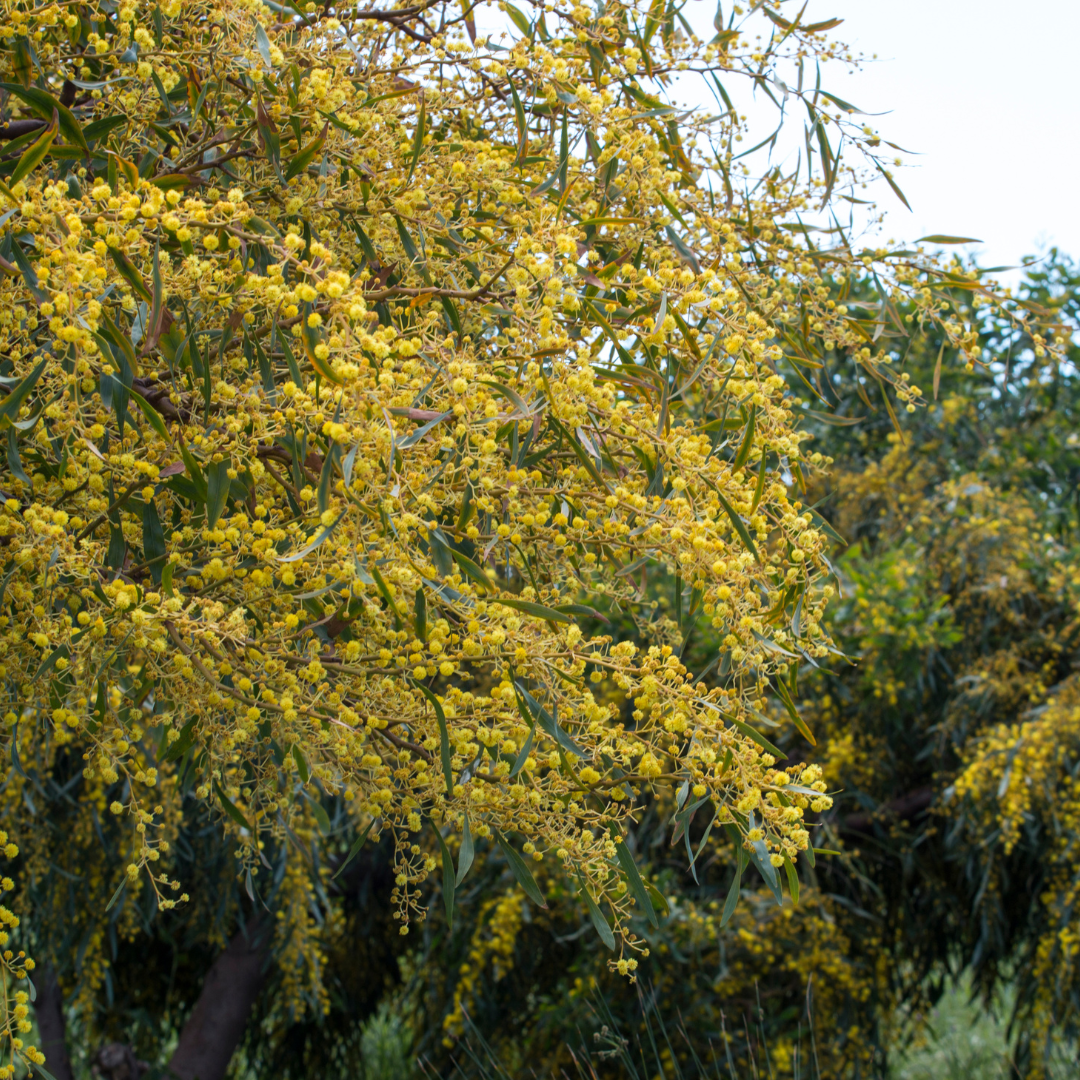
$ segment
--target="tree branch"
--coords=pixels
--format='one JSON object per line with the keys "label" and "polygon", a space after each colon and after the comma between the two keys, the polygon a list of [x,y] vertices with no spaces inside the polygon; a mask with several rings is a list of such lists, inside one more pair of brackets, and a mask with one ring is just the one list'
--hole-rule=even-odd
{"label": "tree branch", "polygon": [[182,1031],[178,1045],[169,1063],[168,1074],[178,1080],[222,1080],[246,1026],[251,1009],[264,981],[273,925],[271,920],[250,921],[245,930],[241,930],[217,958],[206,975],[199,998]]}
{"label": "tree branch", "polygon": [[62,994],[53,965],[46,962],[39,965],[36,974],[37,997],[34,1005],[40,1040],[39,1049],[45,1054],[47,1067],[56,1080],[75,1080],[66,1046],[65,1035],[66,1024],[64,1019]]}

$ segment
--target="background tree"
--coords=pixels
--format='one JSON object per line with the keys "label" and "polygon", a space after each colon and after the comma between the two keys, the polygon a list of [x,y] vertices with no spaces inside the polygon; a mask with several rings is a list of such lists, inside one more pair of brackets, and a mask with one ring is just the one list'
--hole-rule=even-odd
{"label": "background tree", "polygon": [[[885,165],[843,101],[803,82],[805,63],[844,55],[818,25],[768,9],[769,45],[753,44],[718,11],[714,40],[699,42],[673,5],[505,5],[516,35],[506,46],[476,37],[472,8],[438,2],[393,8],[103,1],[89,5],[4,3],[2,320],[4,461],[3,674],[11,761],[3,822],[27,852],[7,922],[29,916],[50,995],[74,994],[92,1030],[121,950],[163,933],[159,970],[127,999],[180,1031],[171,1071],[205,1080],[222,1075],[273,964],[279,992],[269,1012],[280,1032],[304,1009],[327,1009],[326,956],[349,913],[331,894],[367,836],[393,841],[391,909],[402,935],[426,916],[425,881],[439,865],[447,922],[477,850],[495,852],[536,906],[560,895],[583,905],[617,972],[632,977],[648,949],[633,920],[667,904],[635,867],[629,829],[654,795],[680,815],[711,814],[740,870],[753,863],[778,903],[815,862],[806,817],[832,805],[818,766],[788,765],[760,729],[775,695],[796,729],[813,738],[792,701],[794,666],[827,658],[828,538],[801,500],[823,458],[808,452],[784,373],[815,371],[819,353],[839,350],[884,391],[890,412],[921,397],[878,341],[903,302],[968,362],[976,359],[977,329],[938,308],[964,276],[916,252],[817,245],[804,221]],[[719,76],[764,88],[783,64],[809,115],[807,160],[743,186],[734,143],[748,135]],[[711,78],[725,112],[679,114],[659,96],[681,70]],[[823,275],[873,281],[880,306],[868,319],[831,297]],[[7,1016],[9,1063],[41,1066],[40,1048],[24,1045],[29,1003],[14,998]],[[717,635],[701,668],[683,663],[692,629],[706,623]],[[648,568],[669,584],[671,618],[655,629]],[[15,987],[35,968],[14,950],[3,957]],[[220,949],[212,963],[183,964],[196,943]],[[841,135],[864,154],[856,168],[840,162]]]}

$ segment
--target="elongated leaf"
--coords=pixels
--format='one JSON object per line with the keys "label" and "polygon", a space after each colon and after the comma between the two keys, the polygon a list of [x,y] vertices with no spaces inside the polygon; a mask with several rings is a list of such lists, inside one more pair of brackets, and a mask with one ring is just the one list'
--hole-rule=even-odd
{"label": "elongated leaf", "polygon": [[759,562],[760,560],[756,547],[741,517],[720,492],[716,491],[717,497],[720,502],[732,525],[747,548]]}
{"label": "elongated leaf", "polygon": [[261,23],[256,23],[255,35],[257,48],[262,59],[268,69],[273,70],[273,64],[270,51],[270,41],[265,29]]}
{"label": "elongated leaf", "polygon": [[983,243],[984,241],[975,238],[954,236],[939,234],[932,234],[918,239],[914,243],[954,244]]}
{"label": "elongated leaf", "polygon": [[291,159],[285,171],[285,179],[288,181],[306,169],[321,151],[325,143],[330,124],[326,122],[321,133]]}
{"label": "elongated leaf", "polygon": [[235,804],[227,795],[217,780],[213,782],[216,795],[227,815],[245,829],[251,831],[251,825],[240,810]]}
{"label": "elongated leaf", "polygon": [[654,928],[658,928],[658,922],[655,911],[647,893],[645,885],[632,856],[624,840],[620,839],[616,841],[616,856],[626,878],[628,886],[638,905],[645,914]]}
{"label": "elongated leaf", "polygon": [[506,12],[518,30],[527,37],[531,37],[531,25],[529,21],[523,13],[511,3],[507,2],[505,5]]}
{"label": "elongated leaf", "polygon": [[118,886],[104,910],[107,912],[111,909],[119,898],[127,883],[126,873],[119,886]]}
{"label": "elongated leaf", "polygon": [[[767,847],[764,840],[753,841],[748,854],[757,869],[779,905],[783,905],[783,896],[776,867],[772,865]],[[752,811],[749,817],[749,826],[752,831],[755,827],[755,819]]]}
{"label": "elongated leaf", "polygon": [[441,704],[434,693],[422,684],[416,683],[420,690],[432,705],[435,712],[440,734],[440,753],[447,795],[452,798],[454,785],[449,734],[445,714]]}
{"label": "elongated leaf", "polygon": [[696,255],[686,243],[675,231],[671,226],[667,226],[666,231],[669,239],[672,245],[683,259],[687,262],[696,274],[701,274],[701,269],[700,263]]}
{"label": "elongated leaf", "polygon": [[800,889],[800,885],[798,875],[795,867],[790,857],[784,856],[784,865],[787,877],[789,889],[793,904],[797,905],[799,901]]}
{"label": "elongated leaf", "polygon": [[20,409],[26,398],[33,389],[48,364],[48,358],[41,360],[31,372],[5,397],[0,402],[0,427],[4,427],[17,420]]}
{"label": "elongated leaf", "polygon": [[586,886],[584,880],[579,876],[582,894],[586,903],[592,923],[605,946],[610,950],[615,949],[615,940],[612,930]]}
{"label": "elongated leaf", "polygon": [[33,170],[48,154],[57,133],[57,127],[55,123],[49,125],[37,140],[27,148],[21,156],[8,182],[13,187]]}
{"label": "elongated leaf", "polygon": [[737,860],[736,873],[729,890],[722,913],[720,924],[721,928],[725,927],[730,920],[737,906],[741,891],[741,880],[743,871],[748,860],[747,856],[740,843],[736,843]]}
{"label": "elongated leaf", "polygon": [[306,759],[298,745],[293,744],[291,752],[299,774],[301,781],[306,784],[309,779],[309,769]]}
{"label": "elongated leaf", "polygon": [[163,420],[159,413],[135,390],[128,388],[128,394],[135,402],[156,433],[165,440],[169,442],[169,436]]}
{"label": "elongated leaf", "polygon": [[208,529],[213,529],[220,517],[225,507],[231,483],[228,473],[230,466],[229,458],[209,465],[207,472],[206,524]]}
{"label": "elongated leaf", "polygon": [[330,525],[325,527],[310,543],[298,551],[288,556],[279,557],[277,561],[284,563],[299,561],[316,549],[332,534],[345,515],[347,511],[343,510],[336,520]]}
{"label": "elongated leaf", "polygon": [[426,100],[422,95],[413,142],[409,168],[405,183],[406,188],[411,182],[422,152],[426,126]]}
{"label": "elongated leaf", "polygon": [[[536,723],[562,748],[579,756],[583,756],[583,751],[571,738],[552,715],[535,699],[520,680],[516,680],[515,685],[518,695],[519,708],[526,720],[535,719]],[[523,706],[527,706],[527,712]]]}
{"label": "elongated leaf", "polygon": [[17,429],[13,426],[8,428],[7,439],[7,462],[11,473],[27,487],[31,487],[31,481],[23,468],[18,448]]}
{"label": "elongated leaf", "polygon": [[512,779],[518,775],[529,755],[534,745],[535,731],[535,721],[530,727],[529,733],[524,743],[515,758],[510,771],[509,777]]}
{"label": "elongated leaf", "polygon": [[560,611],[535,602],[511,598],[494,598],[490,601],[546,620],[563,623],[572,623],[573,621],[569,616]]}
{"label": "elongated leaf", "polygon": [[472,865],[474,860],[474,844],[470,829],[469,814],[465,812],[464,818],[463,833],[455,882],[458,886],[463,881]]}
{"label": "elongated leaf", "polygon": [[752,449],[755,430],[757,406],[752,403],[744,437],[737,453],[732,463],[733,470],[741,469],[746,464]]}
{"label": "elongated leaf", "polygon": [[461,552],[455,549],[451,549],[451,554],[454,560],[465,574],[469,578],[489,592],[493,587],[491,581],[479,566]]}
{"label": "elongated leaf", "polygon": [[546,900],[540,891],[530,870],[524,860],[510,844],[499,830],[493,828],[496,839],[516,879],[523,889],[528,897],[541,908],[547,908]]}
{"label": "elongated leaf", "polygon": [[198,718],[193,716],[184,725],[180,730],[179,737],[169,745],[162,758],[162,762],[176,761],[183,757],[191,746],[195,735],[195,726]]}
{"label": "elongated leaf", "polygon": [[451,854],[438,826],[434,826],[434,832],[441,852],[442,866],[443,899],[447,918],[448,927],[452,930],[454,909],[456,879]]}
{"label": "elongated leaf", "polygon": [[375,823],[375,819],[373,819],[351,846],[345,859],[332,876],[331,880],[335,879],[342,873],[355,857],[363,846]]}
{"label": "elongated leaf", "polygon": [[532,418],[532,413],[528,406],[518,393],[511,388],[499,382],[490,380],[479,380],[480,384],[487,386],[494,390],[509,401],[522,413],[523,417],[528,418]]}
{"label": "elongated leaf", "polygon": [[305,791],[309,804],[318,824],[320,831],[325,835],[329,835],[331,831],[331,823],[328,816],[317,795],[313,795]]}
{"label": "elongated leaf", "polygon": [[88,154],[89,150],[81,125],[70,109],[49,93],[34,86],[24,87],[10,83],[0,83],[1,88],[21,98],[37,116],[48,122],[56,115],[60,131],[68,141]]}
{"label": "elongated leaf", "polygon": [[802,736],[812,745],[816,746],[816,741],[810,729],[794,704],[787,688],[782,680],[777,679],[777,691],[790,717]]}
{"label": "elongated leaf", "polygon": [[165,537],[156,505],[151,499],[144,506],[142,516],[144,560],[150,564],[151,572],[155,582],[160,582],[163,568],[163,563],[166,553]]}
{"label": "elongated leaf", "polygon": [[426,595],[422,586],[416,589],[414,601],[415,624],[416,634],[419,641],[424,643],[427,639],[427,608]]}
{"label": "elongated leaf", "polygon": [[448,410],[432,419],[406,437],[399,441],[395,442],[395,446],[400,450],[410,448],[418,443],[436,426],[453,415],[452,411]]}
{"label": "elongated leaf", "polygon": [[148,304],[152,303],[152,295],[135,266],[123,252],[115,248],[109,248],[110,255],[118,270],[136,294]]}

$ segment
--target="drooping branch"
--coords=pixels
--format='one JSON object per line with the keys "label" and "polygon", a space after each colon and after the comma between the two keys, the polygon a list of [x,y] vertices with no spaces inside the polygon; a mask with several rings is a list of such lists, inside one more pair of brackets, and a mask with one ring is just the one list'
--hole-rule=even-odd
{"label": "drooping branch", "polygon": [[180,1080],[221,1080],[244,1031],[252,1007],[266,975],[272,927],[270,920],[252,921],[232,939],[227,947],[215,960],[205,978],[199,998],[183,1030],[168,1067],[168,1075]]}

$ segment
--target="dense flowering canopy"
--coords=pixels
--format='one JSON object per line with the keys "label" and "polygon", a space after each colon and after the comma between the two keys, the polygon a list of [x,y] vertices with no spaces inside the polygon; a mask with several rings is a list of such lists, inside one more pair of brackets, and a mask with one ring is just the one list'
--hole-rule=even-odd
{"label": "dense flowering canopy", "polygon": [[[834,55],[823,31],[769,11],[772,41],[753,44],[720,15],[707,45],[664,3],[503,5],[513,37],[478,36],[472,7],[440,2],[357,9],[238,0],[105,0],[81,4],[4,1],[0,58],[6,114],[0,245],[0,374],[3,378],[2,691],[14,760],[76,746],[86,762],[77,798],[97,801],[130,825],[133,854],[121,887],[152,888],[165,908],[183,896],[169,869],[168,808],[192,781],[237,839],[246,880],[259,873],[260,845],[323,813],[321,797],[340,796],[360,830],[392,831],[398,840],[397,900],[404,933],[435,860],[417,842],[426,818],[437,825],[448,904],[480,837],[494,838],[530,896],[544,902],[527,862],[558,858],[625,972],[635,968],[628,912],[663,900],[641,880],[622,836],[640,798],[658,784],[679,788],[680,818],[709,803],[779,898],[783,879],[797,892],[796,858],[813,856],[803,812],[830,805],[818,768],[785,767],[764,733],[774,697],[809,739],[792,699],[796,671],[831,651],[820,622],[831,589],[820,521],[798,501],[810,473],[827,462],[807,447],[781,371],[812,379],[821,347],[845,349],[892,401],[914,408],[922,391],[891,371],[877,340],[933,319],[971,362],[975,333],[938,309],[935,286],[964,280],[914,251],[853,250],[838,224],[822,248],[806,223],[863,177],[837,158],[842,137],[862,148],[865,168],[884,172],[874,137],[835,96],[782,84],[770,71]],[[721,81],[737,75],[806,105],[807,161],[745,184],[736,157],[745,127]],[[682,643],[701,617],[724,631],[709,670],[689,672],[672,646],[640,647],[603,636],[605,613],[651,620],[639,573],[648,564],[670,571]],[[663,90],[679,71],[706,73],[724,102],[722,115],[677,112]],[[877,310],[847,310],[821,284],[869,270],[879,289]],[[19,1004],[8,1019],[15,1053],[37,1060],[18,1040]],[[905,324],[893,303],[902,293],[916,306]],[[445,840],[461,843],[456,874]]]}

